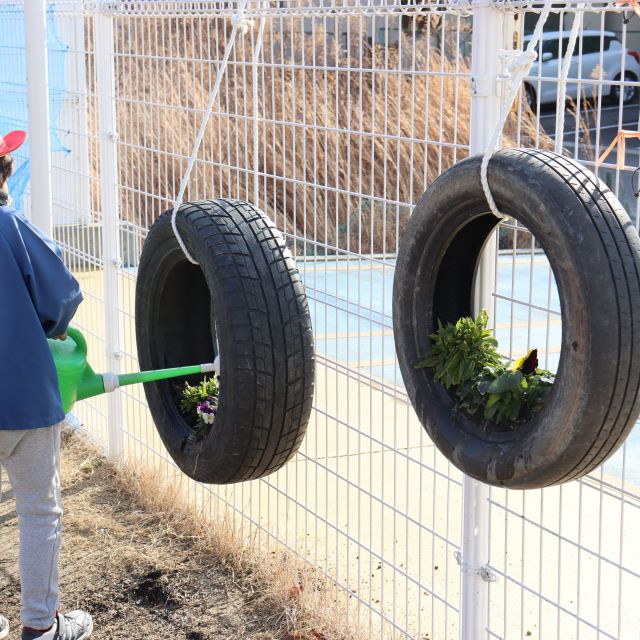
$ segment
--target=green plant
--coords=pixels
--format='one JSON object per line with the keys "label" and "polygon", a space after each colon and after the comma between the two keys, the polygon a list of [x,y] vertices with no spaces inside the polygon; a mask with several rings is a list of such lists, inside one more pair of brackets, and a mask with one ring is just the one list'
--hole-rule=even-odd
{"label": "green plant", "polygon": [[449,323],[444,325],[438,320],[438,330],[430,336],[432,340],[432,350],[428,357],[417,365],[417,368],[429,367],[435,369],[435,379],[448,389],[461,386],[468,382],[477,378],[485,368],[499,365],[501,360],[497,350],[497,342],[491,331],[487,329],[488,317],[486,312],[482,311],[476,320],[469,317],[460,318],[454,325]]}
{"label": "green plant", "polygon": [[195,385],[191,385],[186,381],[180,403],[180,408],[183,414],[195,419],[196,438],[200,439],[207,435],[214,423],[217,412],[220,387],[219,379],[215,377],[209,378],[205,377],[202,381]]}
{"label": "green plant", "polygon": [[527,418],[541,409],[550,392],[554,378],[552,372],[536,369],[527,375],[521,370],[504,370],[496,372],[493,380],[484,379],[477,383],[478,390],[482,397],[486,397],[483,414],[485,419],[494,421],[499,424],[510,421],[515,422],[520,419]]}
{"label": "green plant", "polygon": [[533,349],[510,367],[497,351],[497,342],[487,327],[488,317],[484,310],[475,320],[469,317],[461,318],[454,324],[443,324],[439,322],[438,329],[431,337],[433,343],[431,352],[425,360],[416,365],[417,369],[426,367],[434,369],[434,378],[457,396],[458,408],[474,415],[481,413],[484,419],[498,424],[513,423],[527,419],[542,408],[549,394],[555,377],[550,371],[538,369],[537,349]]}

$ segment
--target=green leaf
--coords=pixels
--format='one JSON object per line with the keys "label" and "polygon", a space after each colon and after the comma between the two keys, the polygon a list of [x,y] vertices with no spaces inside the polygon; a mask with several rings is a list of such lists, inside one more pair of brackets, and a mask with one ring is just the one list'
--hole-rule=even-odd
{"label": "green leaf", "polygon": [[519,371],[515,372],[509,372],[501,375],[492,382],[487,391],[492,394],[497,394],[518,389],[522,380],[523,376],[522,372]]}
{"label": "green leaf", "polygon": [[183,414],[195,413],[197,405],[211,397],[219,397],[219,381],[214,377],[210,378],[206,378],[194,386],[186,382],[180,402],[180,408]]}
{"label": "green leaf", "polygon": [[477,385],[478,390],[480,394],[484,395],[484,394],[488,393],[489,388],[492,384],[492,380],[481,380]]}
{"label": "green leaf", "polygon": [[498,406],[494,403],[491,407],[488,403],[486,407],[485,406],[484,414],[483,414],[485,419],[489,420],[493,420],[497,412]]}
{"label": "green leaf", "polygon": [[436,380],[441,381],[448,388],[461,385],[465,382],[476,378],[485,367],[497,364],[501,359],[496,350],[497,344],[496,340],[486,328],[488,317],[486,312],[482,312],[476,320],[468,317],[459,318],[454,325],[449,323],[445,325],[438,319],[438,330],[431,335],[432,347],[430,354],[414,366],[418,368],[433,368]]}

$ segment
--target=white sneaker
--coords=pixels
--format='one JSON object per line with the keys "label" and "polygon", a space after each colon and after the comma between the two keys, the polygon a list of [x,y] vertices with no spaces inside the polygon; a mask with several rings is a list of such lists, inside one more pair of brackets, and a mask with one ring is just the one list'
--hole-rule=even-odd
{"label": "white sneaker", "polygon": [[7,637],[9,633],[9,622],[4,616],[0,615],[0,640],[1,640]]}
{"label": "white sneaker", "polygon": [[87,613],[81,610],[77,610],[66,614],[57,614],[57,621],[50,630],[43,632],[28,631],[23,629],[22,636],[22,640],[86,640],[90,637],[93,630],[93,622],[91,616]]}

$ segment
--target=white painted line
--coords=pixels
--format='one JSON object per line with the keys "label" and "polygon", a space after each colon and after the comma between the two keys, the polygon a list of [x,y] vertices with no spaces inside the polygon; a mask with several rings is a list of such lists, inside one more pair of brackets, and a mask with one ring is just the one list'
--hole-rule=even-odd
{"label": "white painted line", "polygon": [[[620,106],[612,105],[614,106],[604,107],[600,108],[600,113],[607,111],[618,111]],[[555,120],[556,116],[555,110],[554,112],[546,114],[541,114],[538,119],[540,120],[544,118],[547,118]],[[631,109],[637,109],[637,106],[631,107],[629,105],[623,109],[623,113]],[[573,115],[570,111],[565,110],[565,115]],[[581,113],[590,110],[580,109]]]}
{"label": "white painted line", "polygon": [[[584,131],[595,132],[599,130],[601,131],[606,129],[624,127],[638,125],[637,121],[629,123],[623,123],[622,125],[614,124],[608,125],[604,125],[599,127],[594,127],[587,129],[581,129],[578,131],[582,132]],[[564,136],[566,137],[571,135],[575,135],[576,130],[571,130],[569,131],[565,131]],[[555,133],[553,134],[547,134],[553,139],[555,139]]]}
{"label": "white painted line", "polygon": [[[640,161],[640,148],[633,149],[633,148],[626,147],[626,156],[637,156]],[[568,141],[562,147],[568,151],[575,150],[575,145],[573,141]],[[579,150],[585,150],[589,148],[593,151],[593,147],[587,147],[582,143],[579,143]],[[578,158],[578,161],[594,162],[588,158]],[[611,168],[615,169],[615,166],[608,166],[607,168]],[[632,169],[627,168],[623,169],[628,171]],[[614,161],[615,164],[615,158]]]}

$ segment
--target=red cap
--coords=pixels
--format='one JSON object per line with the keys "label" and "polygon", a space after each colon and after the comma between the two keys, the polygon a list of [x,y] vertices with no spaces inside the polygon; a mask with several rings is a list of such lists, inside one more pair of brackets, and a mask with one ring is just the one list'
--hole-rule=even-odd
{"label": "red cap", "polygon": [[27,136],[26,131],[18,130],[10,132],[3,136],[0,136],[0,156],[2,156],[11,153],[20,147],[24,142]]}

